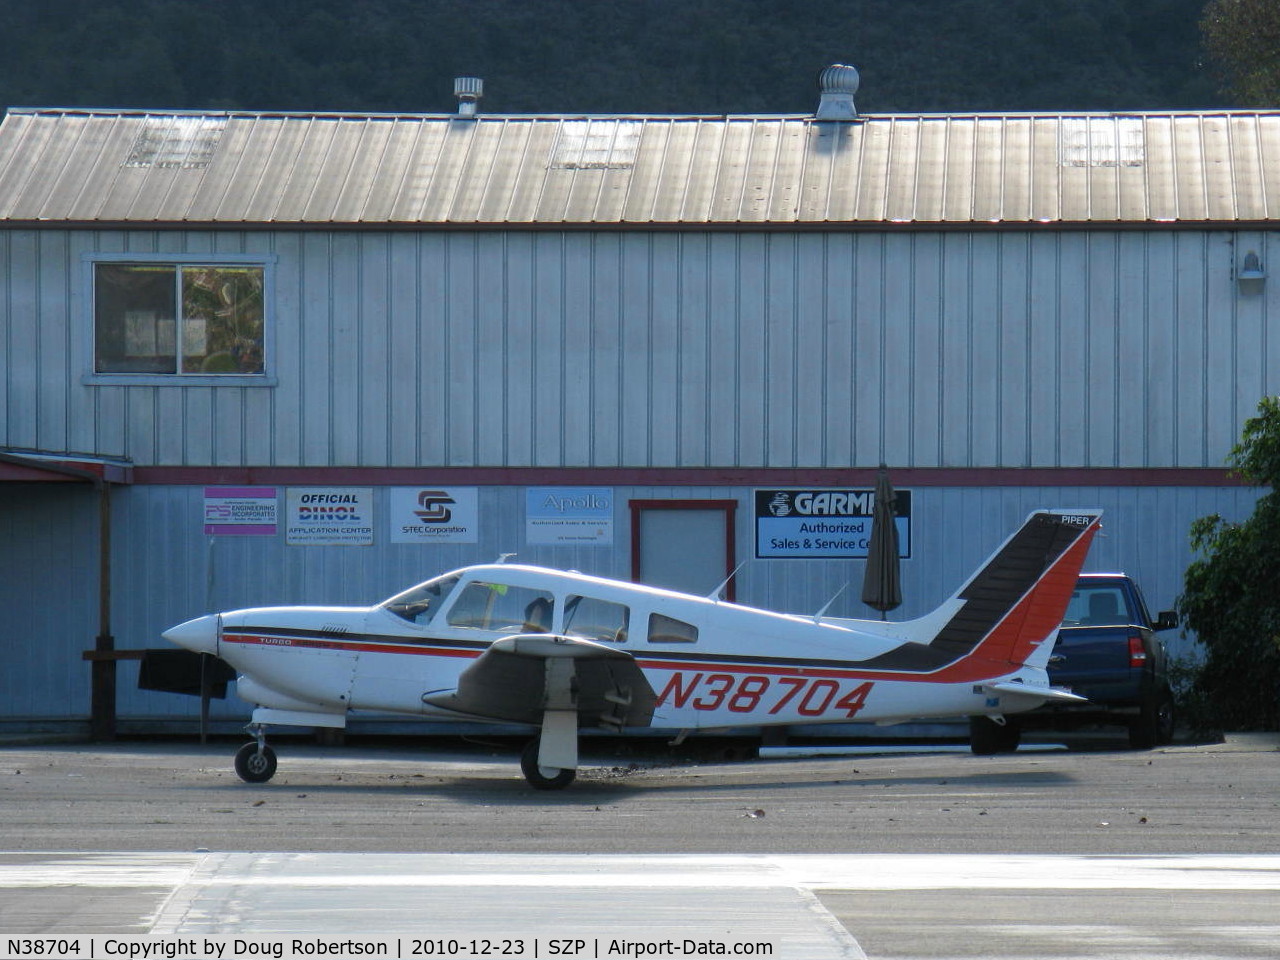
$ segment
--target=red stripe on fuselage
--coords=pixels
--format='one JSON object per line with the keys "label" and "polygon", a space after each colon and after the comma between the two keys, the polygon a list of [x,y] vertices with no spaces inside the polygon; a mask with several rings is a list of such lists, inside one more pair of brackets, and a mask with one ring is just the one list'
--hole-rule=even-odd
{"label": "red stripe on fuselage", "polygon": [[476,659],[484,650],[448,649],[437,647],[389,642],[346,640],[328,640],[312,637],[292,637],[246,633],[223,633],[222,642],[251,645],[297,649],[316,649],[353,652],[372,652]]}

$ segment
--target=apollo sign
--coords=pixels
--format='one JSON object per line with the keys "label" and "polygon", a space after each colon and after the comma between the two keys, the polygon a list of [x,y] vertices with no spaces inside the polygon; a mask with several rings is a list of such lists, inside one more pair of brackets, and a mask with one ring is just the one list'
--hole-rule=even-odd
{"label": "apollo sign", "polygon": [[614,513],[613,488],[531,487],[526,489],[526,542],[532,545],[610,545],[613,541]]}

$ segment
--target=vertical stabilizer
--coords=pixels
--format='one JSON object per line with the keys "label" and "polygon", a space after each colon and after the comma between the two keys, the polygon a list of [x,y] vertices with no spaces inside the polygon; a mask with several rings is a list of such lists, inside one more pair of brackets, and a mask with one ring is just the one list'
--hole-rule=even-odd
{"label": "vertical stabilizer", "polygon": [[[1044,510],[1034,511],[955,594],[929,615],[876,630],[874,621],[840,621],[848,627],[913,641],[859,664],[863,668],[918,675],[945,672],[956,679],[996,675],[1026,663],[1056,631],[1061,622],[1091,542],[1100,524],[1100,509]],[[960,661],[972,663],[973,669],[957,669]]]}
{"label": "vertical stabilizer", "polygon": [[1052,636],[1061,622],[1100,519],[1101,510],[1044,510],[1035,512],[954,596],[964,603],[930,644],[962,654],[981,649],[983,658],[1022,664],[1043,641]]}

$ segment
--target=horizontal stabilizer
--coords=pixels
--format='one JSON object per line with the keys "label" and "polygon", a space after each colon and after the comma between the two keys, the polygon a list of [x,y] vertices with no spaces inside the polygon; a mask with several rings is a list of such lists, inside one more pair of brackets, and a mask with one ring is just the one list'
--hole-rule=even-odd
{"label": "horizontal stabilizer", "polygon": [[1008,694],[1037,698],[1045,701],[1078,703],[1087,702],[1087,698],[1061,688],[1035,686],[1015,681],[1003,681],[999,682],[982,684],[982,690],[987,693]]}

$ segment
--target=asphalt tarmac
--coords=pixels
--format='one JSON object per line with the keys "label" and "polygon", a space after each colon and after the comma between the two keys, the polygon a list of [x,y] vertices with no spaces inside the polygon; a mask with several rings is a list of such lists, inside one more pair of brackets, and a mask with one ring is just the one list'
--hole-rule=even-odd
{"label": "asphalt tarmac", "polygon": [[659,745],[587,744],[579,781],[563,793],[534,792],[518,774],[518,745],[504,742],[393,741],[328,748],[280,738],[278,775],[268,785],[243,785],[230,768],[236,742],[141,741],[102,745],[0,746],[0,934],[177,932],[283,928],[341,876],[345,910],[327,909],[323,922],[358,926],[375,913],[386,931],[400,903],[405,922],[473,916],[448,905],[458,876],[485,876],[465,895],[483,919],[511,915],[522,891],[540,890],[536,902],[562,904],[567,914],[541,909],[523,920],[531,934],[596,933],[647,918],[654,938],[685,924],[734,917],[733,929],[763,939],[775,929],[787,956],[867,956],[879,958],[1057,957],[1274,957],[1280,938],[1280,738],[1254,735],[1137,753],[1097,740],[1073,748],[986,758],[957,753],[767,760],[725,759],[733,744],[669,750]]}

